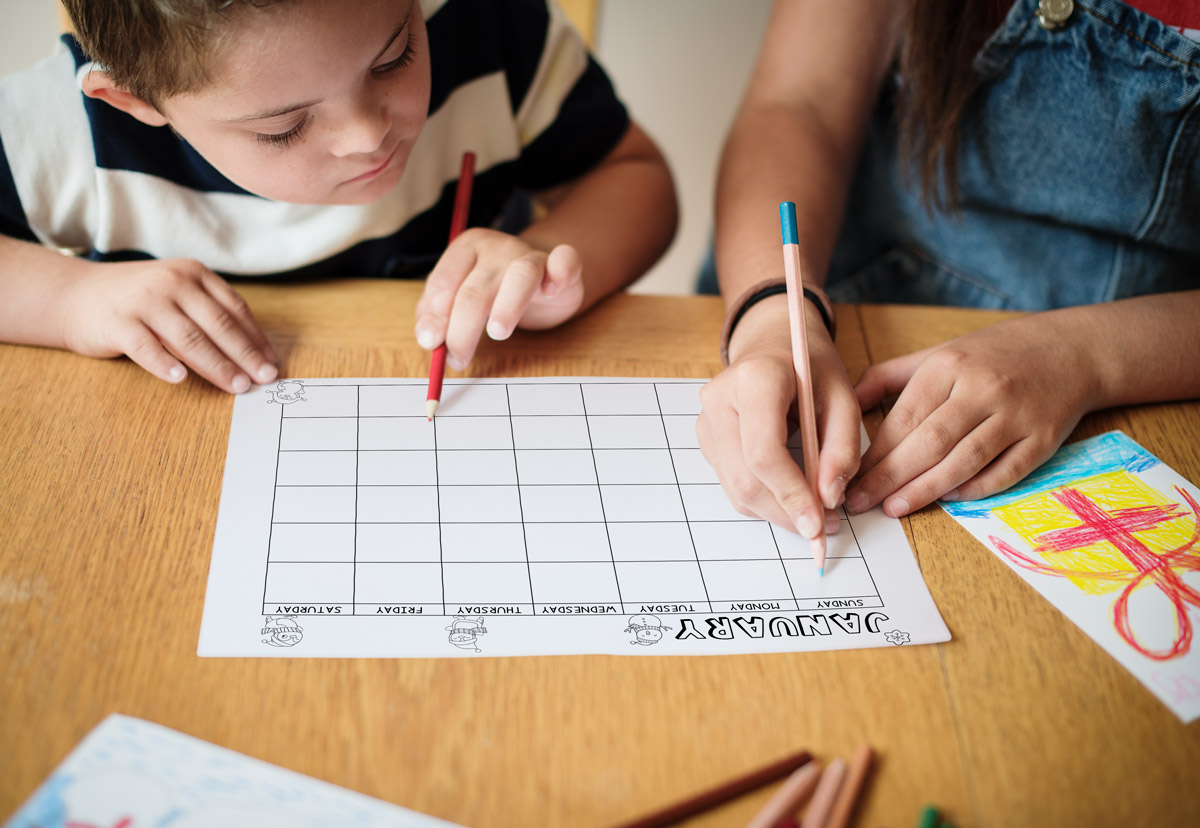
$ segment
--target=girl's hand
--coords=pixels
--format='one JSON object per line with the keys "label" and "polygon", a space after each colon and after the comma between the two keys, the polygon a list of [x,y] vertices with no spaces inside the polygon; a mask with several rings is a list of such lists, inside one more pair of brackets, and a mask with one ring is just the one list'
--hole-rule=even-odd
{"label": "girl's hand", "polygon": [[572,317],[585,300],[581,258],[573,246],[561,244],[547,253],[514,236],[483,228],[472,228],[463,232],[451,243],[427,279],[424,291],[416,309],[416,334],[419,345],[430,350],[445,342],[449,366],[461,371],[470,363],[484,329],[493,340],[507,339],[516,327],[535,329],[554,327]]}
{"label": "girl's hand", "polygon": [[91,357],[114,357],[124,354],[158,378],[177,384],[187,376],[185,364],[220,388],[231,393],[242,393],[254,382],[269,382],[277,377],[277,357],[243,298],[226,282],[198,261],[183,259],[100,264],[72,282],[63,301],[62,340],[70,350]]}
{"label": "girl's hand", "polygon": [[1095,407],[1100,384],[1089,343],[1069,335],[1042,316],[1031,316],[996,324],[935,347],[883,362],[866,370],[854,390],[864,411],[886,398],[899,396],[862,460],[859,477],[852,485],[846,501],[849,510],[859,513],[882,501],[886,513],[897,518],[939,499],[968,500],[984,497],[1014,485],[1054,453],[1085,413]]}
{"label": "girl's hand", "polygon": [[762,300],[740,319],[731,348],[731,365],[701,389],[702,411],[697,422],[698,437],[704,455],[717,472],[726,495],[741,514],[759,517],[809,538],[835,531],[841,524],[833,510],[841,501],[844,486],[858,468],[860,414],[844,367],[819,317],[806,301],[819,440],[819,499],[809,488],[804,475],[785,444],[797,421],[797,382],[792,357],[785,295]]}

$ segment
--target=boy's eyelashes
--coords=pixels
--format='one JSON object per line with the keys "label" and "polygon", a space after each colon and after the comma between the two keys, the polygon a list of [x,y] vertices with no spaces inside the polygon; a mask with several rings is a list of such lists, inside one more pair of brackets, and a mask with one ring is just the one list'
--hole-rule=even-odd
{"label": "boy's eyelashes", "polygon": [[372,70],[374,74],[383,75],[396,71],[411,64],[415,55],[415,51],[414,36],[410,34],[404,50],[396,59],[377,67]]}
{"label": "boy's eyelashes", "polygon": [[280,148],[285,148],[300,138],[311,120],[311,114],[306,114],[304,118],[293,127],[285,132],[273,134],[269,133],[255,133],[256,139],[261,143]]}

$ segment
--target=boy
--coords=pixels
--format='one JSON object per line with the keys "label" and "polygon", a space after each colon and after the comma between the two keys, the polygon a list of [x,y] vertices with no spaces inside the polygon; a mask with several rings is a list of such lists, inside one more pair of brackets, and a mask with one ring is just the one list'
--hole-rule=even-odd
{"label": "boy", "polygon": [[[245,304],[217,272],[233,276],[429,276],[417,310],[416,338],[427,349],[446,342],[450,367],[466,368],[482,333],[503,340],[517,327],[546,328],[565,321],[636,278],[663,252],[675,229],[675,196],[666,164],[648,137],[628,118],[606,77],[558,11],[537,0],[66,0],[78,41],[64,37],[69,49],[0,85],[0,339],[104,357],[126,355],[157,377],[180,383],[188,366],[222,389],[236,393],[276,377],[276,355]],[[469,228],[443,252],[461,156],[468,149],[478,156]],[[520,230],[509,219],[522,191],[532,191],[549,207],[543,217]],[[61,256],[55,247],[79,251],[83,256]]]}

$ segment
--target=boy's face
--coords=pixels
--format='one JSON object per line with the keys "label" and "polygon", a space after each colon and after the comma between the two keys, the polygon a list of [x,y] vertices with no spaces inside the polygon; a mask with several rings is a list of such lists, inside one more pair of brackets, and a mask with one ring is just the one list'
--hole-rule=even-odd
{"label": "boy's face", "polygon": [[200,90],[167,98],[157,107],[173,128],[227,178],[250,192],[270,199],[303,204],[365,204],[380,198],[398,183],[426,119],[430,92],[430,64],[424,23],[418,0],[339,0],[335,3],[294,0],[240,13],[229,39],[217,55],[212,82]]}

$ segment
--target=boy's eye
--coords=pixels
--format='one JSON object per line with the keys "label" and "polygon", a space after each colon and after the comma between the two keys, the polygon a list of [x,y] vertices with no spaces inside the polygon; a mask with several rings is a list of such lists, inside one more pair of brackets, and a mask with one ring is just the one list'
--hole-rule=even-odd
{"label": "boy's eye", "polygon": [[372,72],[377,75],[385,75],[396,71],[410,65],[413,61],[415,54],[415,35],[410,34],[404,50],[399,57],[389,62],[373,68]]}
{"label": "boy's eye", "polygon": [[286,148],[301,137],[307,126],[310,120],[311,116],[307,115],[300,122],[286,132],[274,134],[268,133],[255,133],[255,137],[259,142],[280,148]]}

